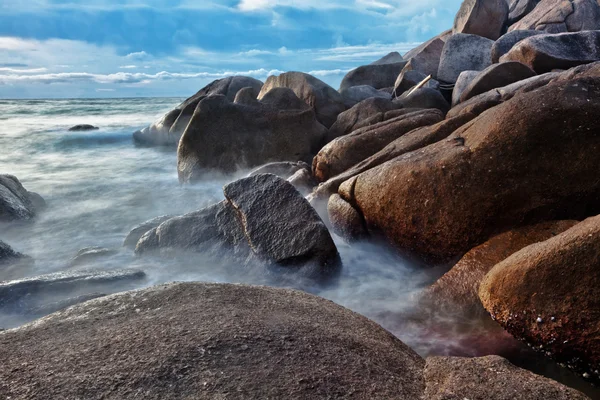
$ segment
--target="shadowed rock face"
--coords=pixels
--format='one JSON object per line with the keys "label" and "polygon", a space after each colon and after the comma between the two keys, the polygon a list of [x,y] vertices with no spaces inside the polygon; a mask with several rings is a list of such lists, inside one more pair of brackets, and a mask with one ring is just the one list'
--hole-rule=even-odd
{"label": "shadowed rock face", "polygon": [[496,321],[517,338],[523,339],[537,348],[541,348],[559,361],[564,362],[592,379],[599,380],[600,352],[600,217],[596,216],[578,224],[554,238],[526,247],[495,266],[487,275],[481,284],[479,294],[482,303]]}
{"label": "shadowed rock face", "polygon": [[406,64],[406,62],[399,62],[397,63],[389,64],[371,65],[361,66],[349,72],[343,79],[340,85],[340,92],[353,86],[366,85],[371,86],[377,89],[393,87],[395,80]]}
{"label": "shadowed rock face", "polygon": [[574,32],[600,29],[600,6],[596,0],[541,0],[534,9],[518,22],[509,27],[509,31],[520,30],[540,30],[549,33]]}
{"label": "shadowed rock face", "polygon": [[506,0],[464,0],[455,18],[453,30],[453,33],[475,34],[490,39],[495,40],[499,38],[506,23],[508,18],[509,8]]}
{"label": "shadowed rock face", "polygon": [[530,30],[518,30],[516,31],[512,31],[507,33],[496,40],[491,50],[492,60],[493,63],[498,63],[501,57],[507,53],[520,41],[530,37],[538,35],[545,34],[546,33],[542,31]]}
{"label": "shadowed rock face", "polygon": [[447,31],[416,48],[408,52],[405,56],[408,61],[402,71],[417,71],[425,75],[431,75],[433,79],[437,79],[437,75],[442,51],[445,43],[445,40],[450,33],[451,32]]}
{"label": "shadowed rock face", "polygon": [[590,399],[583,394],[549,379],[536,375],[531,372],[516,367],[502,357],[494,356],[487,356],[478,358],[440,357],[431,357],[426,360],[424,376],[426,383],[426,387],[423,399],[432,400],[461,400],[470,399],[503,400],[585,400]]}
{"label": "shadowed rock face", "polygon": [[418,399],[424,387],[422,376],[423,360],[416,353],[375,323],[329,301],[297,291],[240,285],[189,283],[179,283],[116,295],[88,302],[58,313],[25,327],[0,333],[0,397],[39,399],[46,398],[126,399],[141,395],[146,399],[187,398],[301,399],[318,398],[391,399]]}
{"label": "shadowed rock face", "polygon": [[600,208],[600,187],[593,171],[600,167],[596,152],[600,147],[600,121],[596,116],[600,110],[600,79],[584,78],[577,80],[552,84],[531,92],[519,94],[458,129],[449,137],[420,151],[406,154],[357,176],[351,191],[340,190],[340,195],[362,213],[370,232],[382,234],[402,251],[420,255],[428,259],[447,260],[462,254],[486,240],[495,233],[521,225],[549,219],[580,218]]}
{"label": "shadowed rock face", "polygon": [[212,96],[206,98],[199,103],[194,115],[180,141],[178,152],[178,173],[181,182],[190,182],[200,179],[207,170],[216,170],[231,172],[241,168],[255,167],[272,161],[303,161],[310,162],[324,141],[327,130],[316,120],[313,110],[281,110],[265,105],[250,106],[232,103],[223,96]]}
{"label": "shadowed rock face", "polygon": [[519,62],[504,62],[499,64],[494,64],[484,70],[473,79],[460,95],[460,101],[463,102],[475,96],[489,91],[493,89],[503,87],[513,83],[527,79],[537,75],[535,72],[527,66]]}
{"label": "shadowed rock face", "polygon": [[350,108],[362,101],[371,98],[381,98],[391,100],[391,94],[386,92],[381,91],[367,85],[362,85],[358,86],[353,86],[340,91],[344,101],[346,107]]}
{"label": "shadowed rock face", "polygon": [[540,0],[509,0],[509,6],[508,25],[512,25],[520,20],[532,11]]}
{"label": "shadowed rock face", "polygon": [[6,222],[18,220],[30,220],[34,218],[39,210],[45,207],[45,202],[38,194],[27,191],[16,177],[11,175],[0,175],[0,222]]}

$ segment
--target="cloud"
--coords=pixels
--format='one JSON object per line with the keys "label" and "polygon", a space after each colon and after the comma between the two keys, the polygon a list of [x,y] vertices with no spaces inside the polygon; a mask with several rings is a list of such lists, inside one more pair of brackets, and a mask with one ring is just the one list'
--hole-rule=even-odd
{"label": "cloud", "polygon": [[135,65],[122,65],[124,66],[119,66],[120,69],[132,69],[139,68]]}
{"label": "cloud", "polygon": [[47,71],[47,68],[29,68],[31,69],[16,68],[0,67],[0,74],[7,73],[12,73],[31,74],[42,73]]}
{"label": "cloud", "polygon": [[251,50],[243,52],[241,52],[238,54],[242,56],[246,56],[253,57],[263,55],[271,55],[276,54],[270,51],[264,50],[253,49]]}
{"label": "cloud", "polygon": [[140,52],[135,52],[127,54],[126,57],[126,58],[134,60],[144,60],[150,58],[150,56],[147,52],[143,51],[138,51]]}

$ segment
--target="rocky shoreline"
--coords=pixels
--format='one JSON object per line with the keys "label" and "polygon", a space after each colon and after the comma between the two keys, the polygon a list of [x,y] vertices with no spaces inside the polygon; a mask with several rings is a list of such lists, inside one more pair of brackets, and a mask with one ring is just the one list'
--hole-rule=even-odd
{"label": "rocky shoreline", "polygon": [[[64,273],[34,276],[34,260],[0,241],[0,312],[13,315],[20,326],[0,333],[0,398],[212,398],[511,399],[584,399],[600,395],[592,385],[600,384],[600,4],[596,0],[464,0],[452,28],[403,55],[395,52],[346,74],[338,91],[305,72],[288,72],[262,81],[237,75],[211,83],[151,125],[132,135],[137,145],[176,147],[178,180],[185,185],[202,181],[209,173],[253,170],[248,176],[225,185],[221,201],[188,214],[159,216],[135,227],[124,238],[124,249],[85,248],[73,257]],[[119,251],[132,251],[140,258],[200,257],[270,277],[280,285],[302,289],[310,285],[334,288],[343,265],[332,234],[336,233],[352,246],[361,241],[377,243],[415,261],[419,268],[437,267],[446,273],[419,294],[414,314],[397,317],[426,325],[429,314],[449,316],[441,334],[450,337],[457,321],[481,321],[492,347],[474,351],[483,357],[422,357],[374,322],[326,300],[295,290],[228,284],[176,283],[128,292],[147,279],[143,270],[104,271],[92,268],[95,261]],[[41,196],[26,189],[15,176],[0,175],[0,224],[32,224],[46,206]],[[590,385],[580,391],[515,366],[500,356],[514,347],[514,338],[530,345],[546,362],[563,364]]]}

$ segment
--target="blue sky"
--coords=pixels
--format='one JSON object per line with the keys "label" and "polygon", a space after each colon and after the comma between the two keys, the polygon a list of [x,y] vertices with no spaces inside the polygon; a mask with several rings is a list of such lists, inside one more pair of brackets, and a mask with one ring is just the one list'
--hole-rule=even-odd
{"label": "blue sky", "polygon": [[269,75],[291,70],[309,72],[337,88],[345,72],[357,66],[369,63],[391,51],[405,52],[419,43],[451,27],[454,16],[460,5],[460,0],[218,0],[203,1],[181,0],[26,0],[0,0],[0,98],[167,96],[188,96],[212,80],[235,74],[249,75],[263,80]]}

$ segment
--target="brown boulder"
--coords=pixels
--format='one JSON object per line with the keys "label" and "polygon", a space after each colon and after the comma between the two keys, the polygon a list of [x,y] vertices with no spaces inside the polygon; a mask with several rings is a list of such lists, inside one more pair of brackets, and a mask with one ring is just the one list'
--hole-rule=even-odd
{"label": "brown boulder", "polygon": [[402,71],[416,71],[426,75],[431,75],[433,79],[437,79],[437,75],[442,51],[445,43],[445,37],[438,36],[407,53],[405,56],[408,61]]}
{"label": "brown boulder", "polygon": [[512,25],[520,20],[532,11],[534,10],[537,4],[541,0],[509,0],[508,2],[509,6],[508,25]]}
{"label": "brown boulder", "polygon": [[500,37],[508,19],[509,8],[506,0],[464,0],[454,20],[453,33],[475,34],[490,39],[495,40]]}
{"label": "brown boulder", "polygon": [[369,232],[381,234],[401,250],[434,260],[445,261],[462,254],[488,239],[491,235],[522,225],[550,219],[576,219],[600,209],[600,186],[595,173],[600,166],[600,161],[596,155],[600,147],[600,78],[587,78],[551,84],[529,93],[522,93],[486,112],[457,130],[448,138],[419,151],[408,153],[357,176],[353,193],[339,193],[363,215]]}
{"label": "brown boulder", "polygon": [[374,64],[361,66],[348,72],[342,81],[339,88],[340,92],[354,86],[367,85],[377,89],[393,87],[396,79],[406,64],[403,60],[402,62],[390,64]]}
{"label": "brown boulder", "polygon": [[503,87],[513,83],[527,79],[537,75],[530,67],[518,62],[504,62],[499,64],[494,64],[479,73],[469,84],[463,91],[460,96],[460,101],[463,102],[475,96],[489,91],[493,89]]}
{"label": "brown boulder", "polygon": [[520,30],[541,30],[550,33],[573,32],[600,29],[600,6],[596,0],[541,0],[533,10],[518,22],[509,27],[509,31]]}
{"label": "brown boulder", "polygon": [[361,161],[376,153],[397,138],[416,128],[437,123],[443,119],[443,114],[438,110],[419,110],[377,124],[359,129],[347,135],[339,137],[322,148],[313,160],[313,172],[318,181],[324,181],[346,170]]}
{"label": "brown boulder", "polygon": [[599,380],[600,358],[600,216],[585,220],[557,236],[546,241],[526,247],[495,266],[488,274],[480,285],[479,294],[482,303],[496,321],[515,336],[546,352],[560,362],[564,362],[595,380]]}
{"label": "brown boulder", "polygon": [[506,54],[519,42],[527,38],[538,35],[545,34],[543,31],[529,30],[517,30],[509,32],[502,36],[496,41],[492,47],[491,54],[493,63],[498,63],[501,57]]}

